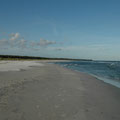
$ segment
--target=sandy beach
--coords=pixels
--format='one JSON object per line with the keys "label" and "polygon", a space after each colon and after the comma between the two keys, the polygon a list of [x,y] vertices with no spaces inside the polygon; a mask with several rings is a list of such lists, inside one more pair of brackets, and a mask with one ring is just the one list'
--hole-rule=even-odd
{"label": "sandy beach", "polygon": [[0,120],[120,120],[120,89],[96,79],[96,78],[84,73],[78,72],[53,64],[49,64],[43,60],[43,62],[37,61],[25,61],[21,62],[17,61],[11,62],[13,61],[4,61],[0,63]]}

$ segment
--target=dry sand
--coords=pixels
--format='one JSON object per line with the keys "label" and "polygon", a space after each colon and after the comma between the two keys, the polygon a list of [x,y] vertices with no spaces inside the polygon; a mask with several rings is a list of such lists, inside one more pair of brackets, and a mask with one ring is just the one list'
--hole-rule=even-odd
{"label": "dry sand", "polygon": [[29,68],[31,69],[26,69],[18,71],[12,71],[0,72],[0,120],[120,120],[120,89],[100,81],[93,77],[89,75],[78,72],[73,71],[59,66],[43,62],[38,66]]}
{"label": "dry sand", "polygon": [[29,69],[31,65],[32,66],[41,66],[44,64],[38,63],[35,61],[0,61],[0,71],[19,71],[21,69]]}

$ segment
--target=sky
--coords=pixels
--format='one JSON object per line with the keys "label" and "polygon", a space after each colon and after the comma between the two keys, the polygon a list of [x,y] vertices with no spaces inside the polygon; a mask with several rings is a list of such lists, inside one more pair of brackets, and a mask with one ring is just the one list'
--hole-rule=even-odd
{"label": "sky", "polygon": [[96,60],[120,60],[120,53],[119,55],[120,49],[120,0],[0,0],[0,54],[5,55],[22,55],[33,56],[67,58],[93,59]]}

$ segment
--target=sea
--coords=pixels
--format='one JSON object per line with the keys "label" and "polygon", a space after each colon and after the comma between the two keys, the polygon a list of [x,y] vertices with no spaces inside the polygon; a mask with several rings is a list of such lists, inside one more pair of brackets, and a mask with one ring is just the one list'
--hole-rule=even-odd
{"label": "sea", "polygon": [[120,61],[73,61],[69,62],[57,62],[54,64],[58,64],[64,67],[74,70],[89,74],[97,78],[99,79],[97,80],[101,80],[105,82],[115,86],[119,88],[120,88]]}

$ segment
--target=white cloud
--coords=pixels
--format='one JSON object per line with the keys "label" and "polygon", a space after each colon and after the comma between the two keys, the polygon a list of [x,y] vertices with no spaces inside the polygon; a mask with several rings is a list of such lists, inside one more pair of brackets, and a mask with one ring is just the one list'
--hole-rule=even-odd
{"label": "white cloud", "polygon": [[[20,50],[24,49],[22,48],[29,49],[37,51],[40,49],[41,49],[45,48],[47,51],[48,46],[56,44],[56,42],[54,41],[46,40],[41,38],[38,42],[34,41],[29,42],[23,38],[20,34],[20,33],[17,32],[15,33],[8,34],[10,35],[5,37],[9,37],[6,39],[1,39],[0,42],[0,46],[2,49],[7,47],[9,50],[9,48],[13,48],[22,49]],[[58,50],[60,51],[60,49],[55,49]]]}
{"label": "white cloud", "polygon": [[41,38],[39,42],[34,42],[33,40],[30,44],[32,47],[37,46],[43,47],[47,47],[48,45],[52,45],[57,43],[55,41],[51,41],[47,40]]}
{"label": "white cloud", "polygon": [[10,34],[8,39],[1,39],[0,42],[0,47],[2,47],[3,48],[7,46],[8,48],[12,47],[19,48],[26,48],[27,42],[28,41],[24,40],[25,39],[21,37],[20,33],[16,32],[18,33],[12,33]]}
{"label": "white cloud", "polygon": [[54,44],[56,44],[56,42],[55,41],[51,41],[43,39],[40,39],[40,41],[38,45],[42,46],[46,46]]}
{"label": "white cloud", "polygon": [[20,33],[13,33],[9,36],[11,36],[10,41],[14,41],[18,39],[20,37]]}
{"label": "white cloud", "polygon": [[9,43],[10,46],[12,47],[25,48],[26,46],[26,42],[28,41],[24,40],[25,39],[21,37],[20,33],[16,32],[18,33],[14,33],[10,34]]}

